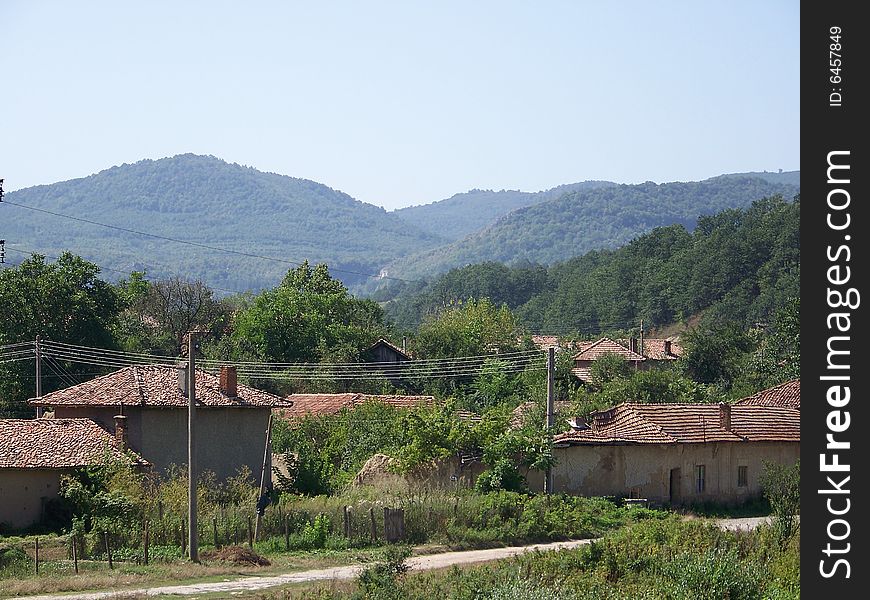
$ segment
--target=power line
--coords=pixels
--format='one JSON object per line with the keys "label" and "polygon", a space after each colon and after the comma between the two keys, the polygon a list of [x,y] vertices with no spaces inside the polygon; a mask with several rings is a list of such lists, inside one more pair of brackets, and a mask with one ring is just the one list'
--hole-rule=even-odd
{"label": "power line", "polygon": [[[540,363],[542,356],[539,350],[531,350],[507,353],[500,355],[486,355],[459,357],[452,359],[437,359],[391,363],[237,363],[239,374],[253,378],[272,379],[327,379],[336,380],[411,379],[438,377],[461,377],[478,375],[495,362],[503,363],[497,367],[500,372],[511,373],[540,370],[544,368]],[[45,355],[65,361],[112,368],[122,368],[130,366],[176,366],[181,358],[129,352],[48,341],[40,344]],[[210,360],[202,362],[204,369],[214,372],[229,361]]]}
{"label": "power line", "polygon": [[[452,358],[424,359],[391,363],[356,362],[350,363],[317,363],[295,362],[290,363],[272,362],[260,362],[230,361],[233,365],[257,367],[262,366],[281,368],[286,367],[318,367],[327,366],[347,368],[360,367],[369,367],[386,364],[395,365],[411,364],[416,365],[435,365],[443,363],[453,364],[459,362],[510,359],[525,357],[542,356],[542,351],[535,349],[530,350],[516,351],[497,354],[473,355]],[[172,361],[180,361],[183,357],[173,357],[144,353],[139,353],[86,346],[48,340],[41,341],[47,348],[52,346],[62,349],[100,353],[118,358],[130,357],[145,360]],[[228,361],[216,360],[199,360],[199,364],[226,365]]]}
{"label": "power line", "polygon": [[[297,266],[302,265],[301,261],[280,258],[261,255],[185,240],[140,231],[55,212],[49,210],[11,202],[5,199],[2,203],[25,209],[89,224],[129,233],[210,250],[234,254],[242,256]],[[372,278],[394,280],[409,283],[420,283],[422,280],[409,280],[396,277],[359,272],[345,269],[335,268],[332,271]]]}
{"label": "power line", "polygon": [[[28,255],[38,254],[52,260],[58,260],[58,257],[31,250],[24,250],[9,248],[10,251]],[[132,271],[125,271],[98,265],[99,271],[107,271],[129,276]],[[208,285],[209,289],[220,291],[232,294],[243,294],[247,291],[234,290]],[[156,270],[163,270],[172,276],[187,279],[191,277],[171,272],[162,267]],[[154,279],[146,276],[142,277],[147,281],[154,281]]]}

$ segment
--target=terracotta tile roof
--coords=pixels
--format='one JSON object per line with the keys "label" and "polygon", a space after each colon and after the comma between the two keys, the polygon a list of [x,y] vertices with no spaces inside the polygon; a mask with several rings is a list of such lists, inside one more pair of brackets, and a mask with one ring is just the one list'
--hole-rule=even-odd
{"label": "terracotta tile roof", "polygon": [[800,410],[800,379],[796,379],[762,391],[754,395],[738,401],[736,405],[756,405],[775,406],[795,409]]}
{"label": "terracotta tile roof", "polygon": [[[0,419],[0,468],[29,469],[56,469],[80,467],[102,463],[107,454],[114,458],[121,458],[125,456],[117,447],[114,436],[90,419],[63,419],[43,418],[41,419]],[[137,464],[147,465],[147,462],[138,457]]]}
{"label": "terracotta tile roof", "polygon": [[731,430],[723,429],[720,419],[720,404],[652,404],[624,403],[604,411],[599,411],[591,415],[589,428],[565,432],[554,437],[556,442],[576,444],[611,444],[616,443],[645,444],[759,441],[800,441],[800,412],[793,409],[767,406],[739,405],[725,405],[725,411],[730,408]]}
{"label": "terracotta tile roof", "polygon": [[606,337],[600,339],[585,347],[573,356],[573,360],[596,360],[606,354],[615,354],[620,356],[629,361],[645,361],[645,357],[614,341]]}
{"label": "terracotta tile roof", "polygon": [[274,409],[278,416],[285,418],[299,418],[309,414],[320,415],[336,414],[345,407],[351,408],[367,402],[381,402],[399,408],[409,408],[419,404],[434,403],[434,397],[430,396],[376,395],[357,393],[344,393],[326,394],[293,394],[285,398],[293,403],[292,407]]}
{"label": "terracotta tile roof", "polygon": [[[683,356],[684,352],[682,346],[675,341],[666,339],[652,338],[644,339],[641,353],[649,359],[656,360],[675,360]],[[670,353],[665,353],[666,342],[670,342]],[[628,340],[619,340],[621,343],[628,344]]]}
{"label": "terracotta tile roof", "polygon": [[[29,404],[43,406],[113,406],[186,407],[188,402],[187,397],[179,388],[179,370],[173,367],[161,366],[129,366],[110,374],[61,390],[46,395],[39,401],[31,399]],[[286,403],[283,398],[238,383],[236,397],[225,396],[220,390],[220,378],[205,371],[196,370],[196,396],[198,404],[205,407],[267,407],[280,406]]]}

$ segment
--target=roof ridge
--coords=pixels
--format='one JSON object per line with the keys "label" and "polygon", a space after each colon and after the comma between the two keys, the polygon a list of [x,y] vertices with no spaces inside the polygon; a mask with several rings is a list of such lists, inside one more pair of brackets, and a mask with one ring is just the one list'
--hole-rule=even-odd
{"label": "roof ridge", "polygon": [[140,370],[140,365],[136,365],[131,367],[133,370],[134,376],[134,380],[139,397],[139,406],[145,406],[145,395],[143,389],[143,385],[142,376]]}

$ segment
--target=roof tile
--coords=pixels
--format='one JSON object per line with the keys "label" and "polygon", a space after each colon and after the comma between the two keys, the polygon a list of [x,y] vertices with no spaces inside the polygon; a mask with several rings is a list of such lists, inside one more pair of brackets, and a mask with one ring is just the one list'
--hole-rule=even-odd
{"label": "roof tile", "polygon": [[[186,407],[188,403],[187,397],[178,386],[178,368],[162,366],[129,366],[115,372],[47,395],[40,399],[30,399],[30,404],[40,406],[117,406]],[[239,383],[236,397],[225,396],[220,390],[220,377],[201,370],[196,370],[196,404],[206,407],[272,407],[287,404],[283,398]]]}
{"label": "roof tile", "polygon": [[[108,457],[121,458],[125,456],[118,447],[114,436],[90,419],[63,419],[44,418],[40,419],[0,419],[0,468],[29,469],[48,469],[71,468],[100,464]],[[138,457],[137,464],[148,464]]]}

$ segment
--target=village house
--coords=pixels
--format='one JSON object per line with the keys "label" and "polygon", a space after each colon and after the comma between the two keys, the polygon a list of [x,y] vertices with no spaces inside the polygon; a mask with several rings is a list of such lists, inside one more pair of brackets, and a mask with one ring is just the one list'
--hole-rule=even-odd
{"label": "village house", "polygon": [[138,466],[145,467],[148,463],[135,454],[125,454],[123,437],[117,437],[91,419],[69,418],[65,419],[0,419],[0,526],[15,529],[21,529],[41,521],[47,502],[57,498],[62,475],[69,474],[78,468],[102,464],[109,460],[129,460]]}
{"label": "village house", "polygon": [[[108,375],[30,400],[31,405],[51,409],[56,419],[91,418],[109,431],[122,431],[131,448],[151,463],[158,472],[165,474],[170,465],[186,466],[188,459],[188,418],[187,369],[167,366],[129,366]],[[236,475],[246,467],[254,477],[258,477],[262,468],[268,423],[272,408],[291,405],[286,399],[237,383],[236,367],[222,367],[219,377],[197,369],[195,376],[196,418],[196,453],[199,472],[212,471],[220,481]]]}
{"label": "village house", "polygon": [[[726,404],[652,404],[624,403],[606,410],[592,413],[589,419],[571,419],[571,429],[554,436],[556,464],[553,470],[554,491],[587,496],[608,496],[644,498],[653,503],[679,505],[699,502],[740,503],[761,493],[759,478],[767,461],[791,465],[800,458],[800,412],[792,407],[744,403]],[[528,478],[531,489],[540,489],[543,484],[543,473],[532,473]]]}
{"label": "village house", "polygon": [[627,340],[615,340],[605,337],[593,342],[583,342],[578,345],[578,350],[573,357],[574,364],[571,373],[580,380],[585,382],[590,380],[590,369],[594,362],[606,355],[616,355],[629,363],[634,370],[644,370],[676,360],[682,356],[684,350],[675,341],[668,339],[645,339],[631,338]]}

